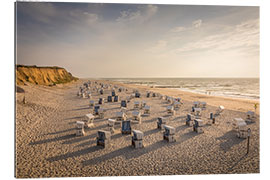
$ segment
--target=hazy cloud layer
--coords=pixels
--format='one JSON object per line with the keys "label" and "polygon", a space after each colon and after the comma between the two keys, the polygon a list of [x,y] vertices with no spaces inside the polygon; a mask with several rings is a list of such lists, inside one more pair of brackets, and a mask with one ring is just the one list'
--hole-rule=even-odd
{"label": "hazy cloud layer", "polygon": [[17,33],[18,37],[17,62],[21,64],[56,65],[65,67],[74,74],[81,77],[134,77],[161,76],[194,77],[198,76],[211,77],[254,77],[259,76],[259,7],[186,6],[113,4],[55,3],[33,3],[19,2],[17,8]]}

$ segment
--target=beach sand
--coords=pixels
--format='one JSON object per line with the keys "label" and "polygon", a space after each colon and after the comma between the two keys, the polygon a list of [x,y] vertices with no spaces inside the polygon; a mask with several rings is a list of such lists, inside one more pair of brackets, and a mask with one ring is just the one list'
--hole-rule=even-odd
{"label": "beach sand", "polygon": [[[254,104],[258,101],[235,99],[202,95],[170,89],[157,89],[151,88],[151,91],[182,98],[184,103],[174,116],[168,118],[167,124],[176,128],[176,142],[170,143],[163,140],[163,130],[157,130],[157,117],[167,115],[166,110],[167,102],[158,98],[146,98],[145,94],[149,87],[133,85],[121,85],[127,87],[130,91],[117,93],[122,100],[132,93],[132,88],[138,89],[142,94],[141,98],[132,99],[128,106],[127,116],[130,117],[133,110],[133,101],[144,100],[151,106],[151,115],[142,117],[142,124],[132,123],[132,128],[144,132],[144,148],[140,149],[131,148],[131,135],[122,135],[120,131],[120,125],[116,125],[116,132],[112,135],[111,146],[104,149],[96,146],[96,138],[98,129],[107,129],[107,119],[114,117],[116,112],[120,110],[120,103],[105,103],[102,107],[106,110],[104,119],[94,119],[95,127],[85,129],[86,136],[75,137],[75,122],[84,119],[85,114],[92,112],[89,107],[89,100],[77,96],[77,92],[84,80],[80,80],[76,82],[52,87],[28,84],[27,86],[21,86],[26,93],[16,93],[16,177],[20,178],[33,177],[61,177],[66,176],[70,177],[87,176],[124,176],[147,175],[166,175],[199,174],[260,173],[259,162],[259,108],[257,112],[257,118],[255,123],[247,124],[252,131],[250,142],[250,152],[246,156],[247,139],[238,139],[232,128],[233,118],[239,117],[245,119],[247,110],[254,110]],[[207,102],[207,108],[202,113],[202,119],[206,121],[209,117],[209,112],[215,112],[220,104],[226,108],[216,120],[216,124],[203,126],[204,133],[200,134],[193,132],[192,128],[185,125],[186,114],[190,112],[192,106],[192,102],[197,100]],[[102,96],[93,91],[92,96],[95,101]],[[104,99],[108,96],[111,91],[105,90]],[[22,103],[24,95],[26,99],[26,104]],[[109,82],[115,84],[121,83]]]}

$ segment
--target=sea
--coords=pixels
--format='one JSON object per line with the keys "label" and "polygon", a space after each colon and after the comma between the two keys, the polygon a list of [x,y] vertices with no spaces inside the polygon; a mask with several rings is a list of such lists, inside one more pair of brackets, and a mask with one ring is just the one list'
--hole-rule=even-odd
{"label": "sea", "polygon": [[101,78],[103,79],[112,81],[121,82],[125,84],[134,84],[152,87],[157,88],[167,88],[174,89],[202,94],[205,94],[215,96],[219,96],[236,98],[247,99],[260,100],[260,78]]}

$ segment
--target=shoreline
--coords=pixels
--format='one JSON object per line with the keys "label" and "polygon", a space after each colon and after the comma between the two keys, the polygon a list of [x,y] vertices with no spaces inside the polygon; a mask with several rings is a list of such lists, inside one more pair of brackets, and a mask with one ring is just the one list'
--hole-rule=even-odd
{"label": "shoreline", "polygon": [[[93,79],[90,80],[94,80],[98,82],[104,82],[113,84],[126,87],[132,88],[136,88],[139,90],[147,91],[151,91],[163,94],[164,95],[175,97],[179,97],[187,101],[204,101],[208,104],[213,106],[217,106],[217,107],[221,105],[225,107],[226,109],[239,111],[244,112],[250,111],[254,111],[254,104],[256,103],[258,104],[256,112],[256,114],[260,114],[260,100],[237,98],[221,96],[207,95],[193,92],[170,88],[150,88],[152,87],[136,84],[126,84],[122,82],[118,82],[109,80]],[[83,80],[88,80],[86,79],[80,79]]]}

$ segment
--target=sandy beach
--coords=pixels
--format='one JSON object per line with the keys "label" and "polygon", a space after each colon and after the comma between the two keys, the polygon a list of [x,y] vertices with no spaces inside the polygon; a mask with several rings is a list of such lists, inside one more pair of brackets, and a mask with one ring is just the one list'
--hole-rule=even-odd
{"label": "sandy beach", "polygon": [[[124,84],[100,80],[97,82],[109,83],[128,88],[128,92],[117,92],[121,100],[132,94],[134,88],[143,94],[141,98],[132,99],[128,106],[127,116],[131,117],[134,101],[146,101],[151,108],[151,116],[143,116],[141,124],[131,123],[132,128],[144,132],[144,148],[138,149],[131,148],[131,135],[121,135],[120,125],[116,125],[116,132],[112,135],[111,146],[104,149],[96,145],[97,130],[107,129],[107,119],[115,117],[116,112],[120,111],[120,102],[103,103],[102,107],[106,110],[104,119],[95,118],[94,127],[85,129],[86,135],[81,137],[75,136],[75,121],[83,120],[86,113],[93,113],[89,106],[89,99],[77,96],[78,88],[87,80],[77,80],[79,81],[53,87],[29,84],[20,86],[26,93],[16,93],[16,177],[20,178],[37,177],[55,177],[104,176],[164,175],[201,174],[260,173],[259,145],[260,120],[258,108],[255,122],[247,125],[251,129],[250,152],[246,156],[247,139],[239,139],[232,129],[233,118],[238,118],[246,119],[246,112],[254,109],[254,103],[260,102],[252,100],[236,99],[204,95],[170,89],[151,88],[144,86]],[[163,140],[163,130],[157,129],[157,117],[167,115],[166,108],[169,104],[164,100],[154,97],[146,98],[147,90],[175,97],[181,97],[184,103],[174,116],[168,117],[167,124],[176,128],[176,142],[170,143]],[[185,124],[186,114],[190,113],[193,101],[207,101],[207,108],[202,111],[202,119],[207,121],[211,112],[215,112],[220,105],[224,106],[226,110],[216,119],[216,124],[204,125],[204,133],[198,134]],[[92,90],[92,98],[96,103],[99,97],[107,98],[112,91],[106,88],[103,96]],[[26,99],[26,104],[22,103],[24,95]]]}

